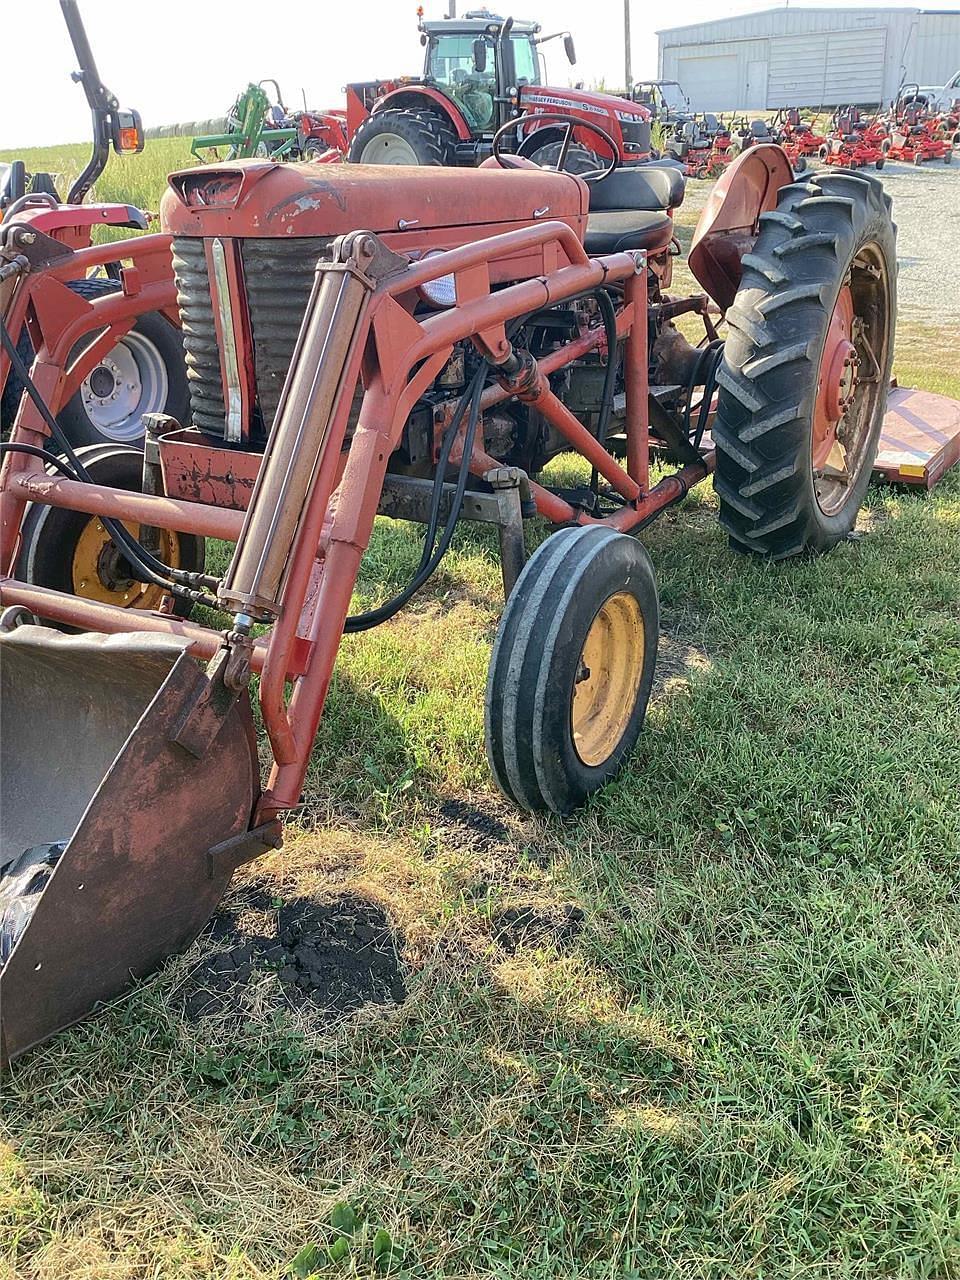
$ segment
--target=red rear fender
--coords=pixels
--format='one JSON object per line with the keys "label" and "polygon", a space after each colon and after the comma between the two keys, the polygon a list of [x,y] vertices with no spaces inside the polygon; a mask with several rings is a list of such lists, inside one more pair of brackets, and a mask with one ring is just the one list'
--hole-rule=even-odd
{"label": "red rear fender", "polygon": [[694,275],[724,312],[732,305],[741,279],[743,254],[750,252],[758,234],[760,214],[776,209],[781,188],[795,181],[793,171],[786,154],[779,145],[763,143],[752,146],[731,163],[712,190],[701,215],[691,243],[688,266]]}

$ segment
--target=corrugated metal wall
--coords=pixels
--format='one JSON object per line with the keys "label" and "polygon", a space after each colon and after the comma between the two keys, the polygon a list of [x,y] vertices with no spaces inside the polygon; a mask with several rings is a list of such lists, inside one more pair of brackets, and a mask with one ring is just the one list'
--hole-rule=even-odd
{"label": "corrugated metal wall", "polygon": [[783,8],[660,31],[659,73],[663,79],[680,79],[695,109],[731,110],[800,105],[811,107],[849,102],[872,103],[892,99],[903,77],[928,84],[944,83],[960,66],[960,13],[925,12],[918,9],[823,9]]}
{"label": "corrugated metal wall", "polygon": [[908,48],[907,61],[908,79],[929,85],[940,85],[946,83],[960,68],[960,13],[920,13],[913,40]]}

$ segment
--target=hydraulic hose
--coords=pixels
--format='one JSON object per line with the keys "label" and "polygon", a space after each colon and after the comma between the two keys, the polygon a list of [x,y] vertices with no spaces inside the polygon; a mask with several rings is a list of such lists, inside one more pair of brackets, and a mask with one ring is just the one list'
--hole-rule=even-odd
{"label": "hydraulic hose", "polygon": [[[102,522],[117,546],[146,581],[193,602],[219,609],[220,605],[216,598],[196,589],[192,584],[200,582],[213,584],[215,580],[168,566],[147,551],[122,523],[108,517],[101,517]],[[73,471],[71,478],[86,483],[94,483],[38,390],[4,322],[0,318],[0,342],[10,359],[12,368],[49,429],[58,446],[66,456]],[[63,467],[47,451],[39,450],[42,456],[62,471]],[[19,446],[9,451],[24,452],[29,446]]]}
{"label": "hydraulic hose", "polygon": [[[431,576],[448,550],[459,519],[469,473],[469,464],[476,431],[480,416],[480,404],[488,367],[483,361],[462,396],[456,412],[443,438],[435,475],[430,515],[418,569],[406,587],[395,596],[376,609],[346,619],[344,630],[347,634],[368,630],[390,619],[417,593]],[[434,544],[442,501],[444,477],[451,450],[468,406],[469,414],[465,431],[456,487],[451,504],[450,512],[439,543],[434,551]]]}

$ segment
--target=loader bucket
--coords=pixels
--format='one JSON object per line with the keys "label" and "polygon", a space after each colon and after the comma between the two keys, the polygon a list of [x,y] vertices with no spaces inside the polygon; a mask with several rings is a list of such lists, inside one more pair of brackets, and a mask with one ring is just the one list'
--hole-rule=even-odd
{"label": "loader bucket", "polygon": [[229,702],[208,745],[187,750],[174,740],[209,682],[180,639],[138,632],[115,636],[69,635],[27,624],[0,635],[0,676],[2,680],[0,774],[0,1067],[84,1015],[97,1003],[111,998],[195,938],[219,901],[238,861],[259,789],[255,734],[247,695]]}

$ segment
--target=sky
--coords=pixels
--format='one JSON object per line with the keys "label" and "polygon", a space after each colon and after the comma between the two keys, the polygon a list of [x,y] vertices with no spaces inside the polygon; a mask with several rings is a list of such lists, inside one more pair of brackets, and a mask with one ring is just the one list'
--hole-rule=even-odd
{"label": "sky", "polygon": [[[162,0],[162,4],[117,5],[116,0],[79,0],[101,77],[124,106],[139,109],[146,127],[222,116],[248,81],[276,77],[290,107],[302,107],[304,90],[310,108],[341,106],[343,85],[349,81],[418,73],[422,66],[415,0],[286,0],[273,4],[249,0]],[[0,71],[0,149],[83,140],[89,137],[89,118],[82,90],[69,79],[76,64],[57,0],[31,0],[16,20],[26,28],[19,54],[9,48]],[[560,85],[578,80],[615,87],[623,84],[623,0],[524,0],[513,16],[539,20],[545,31],[570,29],[576,38],[577,67],[568,67],[559,42],[546,46],[548,77]],[[708,0],[678,0],[659,6],[632,0],[632,51],[634,80],[657,75],[657,29],[774,7],[769,0],[739,0],[727,5]],[[443,18],[448,0],[423,0],[426,18]],[[483,5],[476,0],[459,0],[459,13]],[[487,7],[504,13],[512,11],[490,0]],[[804,7],[837,7],[806,0]]]}

